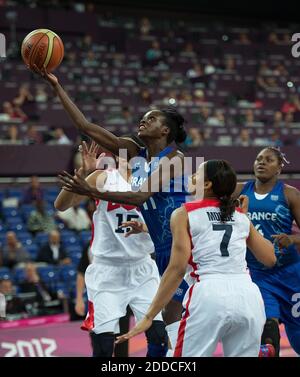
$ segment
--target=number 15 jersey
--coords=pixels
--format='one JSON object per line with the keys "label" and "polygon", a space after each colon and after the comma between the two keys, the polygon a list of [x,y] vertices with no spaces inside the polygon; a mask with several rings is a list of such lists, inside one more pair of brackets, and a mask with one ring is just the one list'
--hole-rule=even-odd
{"label": "number 15 jersey", "polygon": [[[96,209],[93,215],[91,250],[92,255],[100,259],[104,262],[116,263],[116,264],[141,261],[150,254],[154,252],[154,246],[148,233],[133,234],[126,238],[125,234],[129,229],[119,228],[124,221],[136,220],[140,222],[145,222],[142,216],[135,206],[109,202],[101,200],[96,200]],[[131,186],[117,170],[106,170],[107,178],[103,188],[108,191],[131,191]]]}
{"label": "number 15 jersey", "polygon": [[238,209],[224,222],[220,222],[220,201],[212,199],[205,199],[183,204],[188,212],[189,227],[192,246],[192,253],[189,262],[188,276],[184,277],[190,284],[194,281],[199,281],[204,274],[240,274],[247,273],[246,254],[246,240],[249,236],[250,224],[249,218]]}

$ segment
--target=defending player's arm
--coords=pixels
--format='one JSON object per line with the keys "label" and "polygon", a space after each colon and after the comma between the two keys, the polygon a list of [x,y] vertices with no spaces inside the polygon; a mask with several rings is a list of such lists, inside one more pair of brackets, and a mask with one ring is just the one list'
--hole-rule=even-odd
{"label": "defending player's arm", "polygon": [[31,68],[49,82],[58,96],[64,108],[72,120],[76,127],[80,132],[84,133],[97,142],[97,144],[114,154],[118,155],[120,149],[126,149],[130,158],[138,154],[140,147],[130,139],[118,137],[106,130],[102,127],[93,123],[89,122],[85,116],[73,102],[67,93],[59,83],[57,77],[52,74],[47,72],[45,68],[40,69],[35,65]]}
{"label": "defending player's arm", "polygon": [[169,264],[161,279],[161,281],[157,293],[152,302],[144,318],[129,332],[117,338],[117,343],[120,343],[129,339],[134,336],[146,331],[151,325],[154,318],[166,305],[170,301],[185,275],[186,270],[191,253],[191,243],[188,230],[188,217],[185,208],[181,207],[173,212],[171,218],[171,229],[173,238],[171,255]]}
{"label": "defending player's arm", "polygon": [[[290,186],[286,186],[285,189],[285,193],[287,200],[289,204],[289,207],[295,220],[297,224],[299,229],[300,229],[300,192],[294,187]],[[278,244],[280,248],[287,248],[291,245],[295,245],[299,247],[300,245],[300,235],[276,234],[278,235],[272,235],[272,236]]]}
{"label": "defending player's arm", "polygon": [[251,222],[250,225],[250,231],[249,236],[247,240],[247,245],[257,260],[259,261],[267,267],[272,268],[276,263],[276,258],[274,248],[272,243],[268,240],[263,237],[255,228]]}
{"label": "defending player's arm", "polygon": [[[82,158],[82,165],[78,172],[81,177],[85,178],[89,176],[92,172],[96,170],[97,155],[98,151],[98,147],[96,143],[92,142],[88,148],[86,142],[83,142],[79,148]],[[54,205],[57,210],[64,211],[70,208],[79,204],[86,198],[85,196],[76,194],[62,189],[55,201]]]}
{"label": "defending player's arm", "polygon": [[131,191],[125,192],[99,192],[97,188],[93,188],[88,185],[88,183],[77,174],[73,178],[69,173],[65,172],[58,176],[64,185],[63,188],[68,191],[74,192],[80,195],[85,195],[95,199],[100,199],[108,201],[112,201],[117,203],[134,205],[135,206],[140,206],[152,196],[156,192],[160,192],[167,186],[171,179],[182,176],[184,171],[184,157],[179,151],[175,151],[160,160],[158,167],[144,183],[138,191],[132,192]]}

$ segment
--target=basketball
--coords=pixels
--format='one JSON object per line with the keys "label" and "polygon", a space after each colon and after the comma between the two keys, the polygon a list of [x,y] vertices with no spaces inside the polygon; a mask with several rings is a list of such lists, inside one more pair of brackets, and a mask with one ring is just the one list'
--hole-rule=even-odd
{"label": "basketball", "polygon": [[45,66],[48,72],[55,70],[60,64],[64,56],[64,47],[63,43],[61,39],[57,34],[50,30],[46,29],[37,29],[28,34],[22,42],[21,53],[23,60],[28,67],[31,67],[35,63],[39,69]]}

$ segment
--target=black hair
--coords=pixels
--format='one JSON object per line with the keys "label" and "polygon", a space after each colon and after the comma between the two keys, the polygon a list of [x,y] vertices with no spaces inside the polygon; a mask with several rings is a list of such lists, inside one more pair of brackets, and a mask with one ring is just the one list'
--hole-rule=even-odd
{"label": "black hair", "polygon": [[178,144],[182,143],[186,140],[187,134],[184,128],[185,119],[178,112],[174,107],[169,107],[160,110],[163,114],[164,115],[166,120],[166,125],[170,128],[170,132],[168,136],[167,142],[170,143],[174,141]]}
{"label": "black hair", "polygon": [[286,155],[281,151],[279,147],[278,148],[270,146],[265,148],[267,150],[272,151],[278,160],[279,165],[282,167],[286,164],[284,163],[288,164],[291,163],[286,159]]}
{"label": "black hair", "polygon": [[234,213],[236,205],[236,200],[231,197],[236,187],[237,181],[236,173],[228,162],[224,160],[208,160],[206,163],[205,178],[212,182],[212,191],[217,197],[220,201],[221,221],[223,222],[228,221],[228,218]]}

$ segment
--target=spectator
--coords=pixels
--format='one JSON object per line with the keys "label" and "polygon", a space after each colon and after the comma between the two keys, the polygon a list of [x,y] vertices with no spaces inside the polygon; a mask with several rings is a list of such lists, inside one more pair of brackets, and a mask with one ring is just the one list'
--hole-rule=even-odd
{"label": "spectator", "polygon": [[207,121],[207,125],[212,126],[224,126],[225,124],[225,119],[223,111],[219,109],[215,109],[212,115],[208,117]]}
{"label": "spectator", "polygon": [[293,95],[290,95],[288,99],[284,102],[282,106],[281,111],[285,114],[289,112],[293,112],[294,113],[300,111],[300,101],[298,95]]}
{"label": "spectator", "polygon": [[99,63],[96,58],[95,53],[91,50],[89,51],[88,52],[86,57],[82,62],[82,66],[88,68],[98,67],[99,65]]}
{"label": "spectator", "polygon": [[20,263],[22,263],[26,262],[30,260],[30,257],[27,251],[23,248],[22,244],[18,241],[16,234],[12,231],[10,231],[6,233],[6,242],[3,247],[2,250],[2,260],[3,266],[10,268],[14,267]]}
{"label": "spectator", "polygon": [[69,145],[72,143],[68,137],[65,134],[62,128],[56,128],[53,133],[53,139],[48,142],[49,145]]}
{"label": "spectator", "polygon": [[249,39],[249,35],[245,33],[240,33],[238,39],[237,44],[244,45],[249,45],[251,44],[251,40]]}
{"label": "spectator", "polygon": [[145,88],[146,89],[142,89],[142,91],[140,93],[140,97],[141,101],[143,104],[148,106],[148,105],[152,104],[152,98],[151,94],[149,90]]}
{"label": "spectator", "polygon": [[37,271],[35,264],[31,263],[27,263],[25,267],[25,279],[18,285],[21,293],[33,293],[36,295],[36,299],[40,307],[43,307],[45,303],[50,301],[58,297],[50,292],[45,284],[41,279]]}
{"label": "spectator", "polygon": [[184,143],[188,148],[195,148],[203,145],[204,144],[203,135],[198,128],[193,127],[188,130],[188,134],[186,139]]}
{"label": "spectator", "polygon": [[197,55],[195,51],[194,52],[194,47],[192,43],[191,42],[187,42],[182,51],[180,52],[180,56],[190,58],[196,58]]}
{"label": "spectator", "polygon": [[260,65],[258,70],[258,74],[261,76],[269,76],[273,75],[273,71],[268,65],[266,61],[262,61],[261,63],[260,61]]}
{"label": "spectator", "polygon": [[6,316],[14,315],[18,314],[22,314],[22,315],[26,314],[26,311],[24,303],[19,298],[15,296],[15,294],[12,282],[10,279],[0,279],[0,293],[4,295],[5,296],[6,308],[5,307]]}
{"label": "spectator", "polygon": [[243,128],[240,132],[240,133],[238,137],[235,141],[235,145],[245,147],[251,146],[252,145],[252,141],[250,137],[249,131],[247,128]]}
{"label": "spectator", "polygon": [[273,121],[273,127],[284,127],[283,115],[281,111],[276,111],[274,112]]}
{"label": "spectator", "polygon": [[273,71],[273,74],[277,76],[283,77],[288,76],[289,73],[288,72],[282,63],[280,63],[276,65]]}
{"label": "spectator", "polygon": [[18,120],[23,121],[27,120],[28,117],[27,116],[19,107],[20,106],[15,106],[11,103],[7,101],[3,103],[3,113],[7,115],[7,119],[10,120]]}
{"label": "spectator", "polygon": [[235,60],[232,56],[228,56],[225,58],[225,62],[224,71],[226,73],[232,73],[236,72],[236,64]]}
{"label": "spectator", "polygon": [[35,125],[29,125],[25,134],[24,139],[25,144],[29,145],[36,144],[41,144],[42,142],[42,138],[41,134],[37,131],[37,129]]}
{"label": "spectator", "polygon": [[83,51],[89,51],[93,49],[93,43],[92,36],[88,34],[87,34],[82,38],[84,39],[79,40],[78,45],[79,48]]}
{"label": "spectator", "polygon": [[56,230],[54,230],[49,233],[49,239],[48,243],[41,248],[37,257],[37,261],[55,265],[60,264],[70,264],[71,260],[68,256],[66,251],[62,246],[60,242],[60,233]]}
{"label": "spectator", "polygon": [[129,107],[125,106],[123,106],[122,111],[122,116],[125,121],[125,122],[127,125],[131,125],[131,127],[134,123],[134,118],[131,112]]}
{"label": "spectator", "polygon": [[191,83],[195,83],[199,82],[204,81],[204,75],[205,77],[204,71],[202,65],[198,64],[194,64],[194,66],[190,69],[188,70],[186,74]]}
{"label": "spectator", "polygon": [[47,93],[44,85],[40,85],[36,87],[35,101],[38,103],[46,103],[48,100],[48,95]]}
{"label": "spectator", "polygon": [[208,107],[204,106],[203,105],[200,109],[199,113],[200,117],[199,115],[200,121],[198,121],[202,124],[207,124],[208,118],[209,120],[210,113],[210,109]]}
{"label": "spectator", "polygon": [[38,200],[43,200],[44,193],[42,188],[40,187],[40,183],[38,177],[36,176],[32,176],[30,181],[30,185],[29,186],[25,191],[22,202],[25,204],[30,204]]}
{"label": "spectator", "polygon": [[141,19],[139,29],[140,27],[140,32],[142,36],[146,36],[150,34],[149,33],[151,29],[151,24],[148,18],[146,17],[145,17]]}
{"label": "spectator", "polygon": [[38,232],[49,232],[57,228],[53,218],[48,214],[47,213],[45,209],[43,200],[36,200],[35,204],[36,208],[36,209],[31,212],[27,222],[27,227],[30,232],[34,234]]}
{"label": "spectator", "polygon": [[286,113],[284,117],[285,127],[289,127],[291,124],[292,123],[294,122],[294,112],[290,111]]}
{"label": "spectator", "polygon": [[268,145],[271,146],[278,147],[276,148],[281,147],[283,146],[283,143],[278,132],[274,131],[271,136],[270,140],[268,141]]}
{"label": "spectator", "polygon": [[146,51],[146,60],[149,62],[158,62],[158,61],[161,57],[162,56],[162,52],[160,48],[160,45],[158,41],[153,41],[152,44],[151,48]]}
{"label": "spectator", "polygon": [[276,45],[279,45],[280,43],[279,39],[276,33],[275,32],[271,32],[268,36],[268,43]]}
{"label": "spectator", "polygon": [[7,134],[0,142],[2,144],[9,144],[16,145],[23,144],[23,141],[19,138],[18,131],[18,127],[15,125],[10,125],[7,130]]}
{"label": "spectator", "polygon": [[34,101],[34,98],[29,89],[28,84],[24,84],[20,86],[17,97],[16,96],[13,100],[13,104],[18,107],[22,107],[25,103]]}
{"label": "spectator", "polygon": [[84,208],[82,208],[78,205],[74,205],[74,206],[62,212],[60,211],[57,212],[57,216],[62,220],[67,227],[68,228],[72,230],[79,231],[90,229],[91,225],[91,222],[89,218],[88,214]]}

